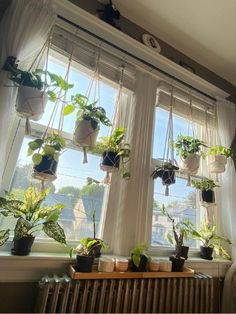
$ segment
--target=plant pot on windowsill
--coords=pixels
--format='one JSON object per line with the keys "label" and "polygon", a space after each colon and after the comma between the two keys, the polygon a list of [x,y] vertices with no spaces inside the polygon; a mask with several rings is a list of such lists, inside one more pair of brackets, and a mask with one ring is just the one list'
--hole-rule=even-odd
{"label": "plant pot on windowsill", "polygon": [[120,162],[120,157],[116,152],[112,151],[104,151],[102,155],[102,159],[101,161],[100,168],[104,171],[114,172],[118,171]]}
{"label": "plant pot on windowsill", "polygon": [[213,248],[211,247],[200,246],[200,256],[202,259],[211,260],[214,258],[212,256],[213,252]]}
{"label": "plant pot on windowsill", "polygon": [[33,169],[34,171],[32,175],[34,178],[44,180],[52,181],[56,179],[57,178],[56,174],[57,170],[58,162],[53,159],[52,156],[44,155],[43,157],[42,155],[42,160],[38,165],[34,165]]}
{"label": "plant pot on windowsill", "polygon": [[131,271],[134,272],[145,272],[147,271],[148,259],[145,255],[141,254],[140,255],[140,261],[138,266],[134,264],[133,259],[133,255],[135,254],[131,254]]}
{"label": "plant pot on windowsill", "polygon": [[172,272],[182,272],[184,267],[185,259],[186,258],[175,255],[173,255],[169,257],[169,259],[172,263]]}
{"label": "plant pot on windowsill", "polygon": [[35,237],[28,235],[29,236],[25,236],[19,239],[13,239],[13,248],[11,249],[11,253],[14,255],[18,255],[22,256],[27,255],[31,252],[31,248],[33,244]]}
{"label": "plant pot on windowsill", "polygon": [[91,272],[94,260],[94,256],[78,254],[76,254],[76,270],[79,272]]}

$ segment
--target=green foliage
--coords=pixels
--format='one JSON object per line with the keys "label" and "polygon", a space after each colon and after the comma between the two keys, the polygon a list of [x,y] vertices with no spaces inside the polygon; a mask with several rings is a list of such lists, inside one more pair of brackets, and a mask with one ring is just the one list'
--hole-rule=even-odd
{"label": "green foliage", "polygon": [[[30,185],[24,193],[23,201],[18,200],[14,199],[14,195],[7,193],[5,198],[1,197],[0,200],[0,215],[7,217],[13,217],[17,219],[14,231],[14,239],[19,239],[25,236],[33,235],[36,232],[42,230],[50,237],[59,242],[66,245],[66,241],[64,232],[60,225],[56,222],[59,218],[61,211],[64,207],[63,203],[51,206],[41,206],[49,192],[49,189],[40,191],[38,192],[35,187],[31,186]],[[0,245],[5,243],[9,236],[9,230],[2,230],[0,233]]]}
{"label": "green foliage", "polygon": [[5,63],[4,68],[5,70],[9,71],[10,75],[10,79],[18,86],[26,86],[31,87],[37,89],[41,91],[45,90],[48,96],[50,101],[55,102],[58,97],[61,90],[66,91],[74,86],[74,85],[67,82],[59,75],[52,73],[48,71],[44,71],[40,69],[36,69],[36,70],[32,72],[28,71],[23,71],[12,65],[8,63]]}
{"label": "green foliage", "polygon": [[192,227],[191,234],[193,238],[193,239],[201,241],[204,247],[209,247],[213,248],[216,254],[224,258],[229,259],[231,258],[227,252],[223,247],[221,242],[225,242],[229,244],[232,244],[230,240],[221,236],[217,235],[216,230],[216,226],[212,224],[212,225],[205,222],[207,221],[203,220],[202,219],[201,224],[201,225],[199,230],[197,230]]}
{"label": "green foliage", "polygon": [[192,186],[202,191],[213,190],[213,188],[218,187],[219,187],[219,186],[215,184],[214,180],[212,180],[208,178],[203,178],[200,180],[192,180]]}
{"label": "green foliage", "polygon": [[[41,162],[44,155],[48,156],[58,162],[60,152],[64,149],[66,145],[65,140],[63,137],[59,136],[58,132],[53,131],[52,134],[46,137],[45,140],[40,139],[36,139],[28,143],[28,156],[32,156],[32,160],[35,165],[39,165]],[[40,151],[39,152],[35,153],[36,150]]]}
{"label": "green foliage", "polygon": [[76,94],[71,97],[71,103],[65,106],[64,111],[64,115],[68,115],[77,110],[77,121],[80,121],[85,120],[90,121],[91,125],[93,129],[96,129],[99,125],[101,123],[107,126],[111,126],[112,125],[110,120],[106,117],[106,112],[104,108],[102,107],[96,107],[97,101],[93,102],[89,104],[88,102],[88,98],[85,96],[81,94]]}
{"label": "green foliage", "polygon": [[177,141],[173,143],[174,147],[176,150],[178,155],[179,155],[184,159],[185,159],[191,154],[201,153],[201,146],[206,147],[203,142],[198,139],[196,139],[191,136],[186,136],[178,135],[177,140]]}
{"label": "green foliage", "polygon": [[184,239],[186,241],[187,241],[194,225],[191,221],[187,220],[181,221],[177,223],[176,223],[174,219],[168,212],[165,208],[164,204],[163,203],[160,209],[163,214],[164,215],[168,218],[172,225],[172,230],[170,231],[166,234],[166,238],[169,242],[169,243],[173,245],[175,241],[177,247],[179,247],[183,246]]}
{"label": "green foliage", "polygon": [[130,160],[131,149],[129,144],[124,142],[126,129],[121,127],[117,127],[119,128],[116,128],[111,136],[101,137],[99,143],[98,141],[96,145],[93,149],[92,147],[92,152],[99,154],[101,154],[106,151],[110,151],[115,152],[119,157],[120,155],[120,165],[122,177],[123,178],[128,180],[130,177],[130,173],[126,167],[125,168],[125,164]]}
{"label": "green foliage", "polygon": [[98,239],[89,239],[87,236],[79,241],[80,243],[75,250],[72,246],[70,249],[69,254],[71,258],[73,253],[78,253],[81,255],[89,256],[93,256],[94,252],[94,249],[99,246],[104,250],[106,250],[108,246],[106,242],[104,240]]}
{"label": "green foliage", "polygon": [[144,255],[149,260],[151,259],[149,255],[147,253],[148,247],[147,243],[143,242],[139,243],[137,243],[134,248],[130,251],[132,260],[135,266],[138,267],[139,267],[141,259],[141,255]]}
{"label": "green foliage", "polygon": [[231,148],[227,148],[223,146],[217,145],[216,145],[210,148],[210,155],[224,155],[226,158],[233,157],[234,152],[233,151]]}

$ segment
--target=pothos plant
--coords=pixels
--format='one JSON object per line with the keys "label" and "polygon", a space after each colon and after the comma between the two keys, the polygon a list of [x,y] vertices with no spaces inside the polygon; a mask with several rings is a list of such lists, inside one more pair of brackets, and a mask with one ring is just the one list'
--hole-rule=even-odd
{"label": "pothos plant", "polygon": [[178,156],[179,154],[181,158],[185,159],[191,154],[202,154],[201,151],[201,147],[207,147],[202,141],[191,136],[186,136],[178,135],[177,139],[173,144],[175,149],[176,149]]}
{"label": "pothos plant", "polygon": [[226,158],[233,157],[234,152],[233,151],[231,148],[229,148],[219,145],[215,145],[210,148],[210,155],[214,156],[215,155],[222,155],[226,157]]}
{"label": "pothos plant", "polygon": [[70,248],[69,253],[70,257],[72,257],[73,253],[76,253],[80,255],[87,256],[94,256],[94,254],[96,247],[100,246],[103,250],[106,250],[108,246],[106,242],[104,240],[96,239],[91,239],[87,237],[83,237],[79,242],[79,244],[76,248],[72,247]]}
{"label": "pothos plant", "polygon": [[204,191],[213,190],[213,188],[218,187],[220,186],[218,185],[216,185],[214,181],[214,180],[207,178],[203,178],[200,180],[192,180],[192,186],[199,190]]}
{"label": "pothos plant", "polygon": [[[12,217],[16,219],[16,222],[14,230],[14,241],[28,236],[34,236],[38,233],[43,231],[47,236],[62,244],[66,244],[66,239],[65,234],[63,228],[59,225],[58,220],[60,216],[61,212],[65,205],[61,204],[57,204],[50,206],[43,206],[44,201],[49,192],[49,189],[39,191],[38,192],[34,186],[31,186],[26,189],[23,196],[23,200],[16,199],[13,193],[6,193],[6,197],[0,197],[0,215],[7,217]],[[9,238],[11,229],[0,230],[0,245],[3,245]]]}
{"label": "pothos plant", "polygon": [[[36,139],[28,143],[28,156],[32,156],[32,160],[34,164],[34,165],[38,165],[42,162],[43,156],[47,156],[51,159],[56,160],[54,161],[58,162],[60,154],[65,147],[66,146],[65,139],[58,134],[58,133],[54,131],[43,140],[44,139]],[[35,152],[38,150],[40,152]]]}
{"label": "pothos plant", "polygon": [[146,257],[147,261],[150,261],[151,259],[147,252],[148,248],[148,247],[147,243],[143,242],[139,243],[137,243],[134,248],[130,251],[131,255],[131,258],[133,262],[136,267],[139,267],[141,261],[141,257],[142,255]]}

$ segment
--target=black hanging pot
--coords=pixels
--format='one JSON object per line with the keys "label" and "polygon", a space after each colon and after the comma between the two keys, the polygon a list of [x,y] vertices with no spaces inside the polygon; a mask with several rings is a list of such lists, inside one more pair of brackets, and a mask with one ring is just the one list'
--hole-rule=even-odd
{"label": "black hanging pot", "polygon": [[11,253],[14,255],[19,255],[24,256],[22,255],[27,255],[31,252],[31,248],[33,244],[35,237],[28,235],[30,236],[26,236],[19,239],[13,239],[13,248],[11,249]]}
{"label": "black hanging pot", "polygon": [[41,180],[41,176],[46,180],[52,180],[56,179],[56,174],[58,163],[58,162],[53,159],[52,156],[44,155],[43,157],[42,155],[42,160],[40,164],[33,167],[34,171],[34,172],[33,176],[36,178],[40,177]]}
{"label": "black hanging pot", "polygon": [[201,197],[203,202],[210,203],[214,203],[215,201],[215,195],[213,190],[204,190],[202,191],[201,192]]}
{"label": "black hanging pot", "polygon": [[118,170],[120,161],[120,156],[118,156],[116,152],[110,151],[104,151],[102,155],[101,168],[101,169],[106,171],[110,169],[108,168],[117,168]]}
{"label": "black hanging pot", "polygon": [[169,185],[174,184],[176,180],[175,175],[175,170],[169,169],[162,169],[164,170],[159,170],[157,171],[158,177],[160,177],[162,180],[162,184],[165,185]]}
{"label": "black hanging pot", "polygon": [[181,257],[185,258],[185,260],[188,259],[188,255],[189,247],[187,246],[180,246],[178,250],[179,250],[179,253]]}
{"label": "black hanging pot", "polygon": [[91,272],[94,260],[94,256],[90,256],[78,254],[76,256],[76,271],[81,272]]}
{"label": "black hanging pot", "polygon": [[169,257],[169,259],[172,263],[172,272],[182,272],[184,268],[185,258],[183,257],[178,257],[175,255],[173,255]]}
{"label": "black hanging pot", "polygon": [[141,254],[140,257],[140,262],[138,267],[135,265],[132,258],[133,254],[131,254],[131,270],[134,272],[146,272],[147,269],[148,259],[145,255]]}
{"label": "black hanging pot", "polygon": [[214,258],[212,256],[213,252],[213,248],[209,247],[200,246],[200,256],[202,259],[211,260]]}

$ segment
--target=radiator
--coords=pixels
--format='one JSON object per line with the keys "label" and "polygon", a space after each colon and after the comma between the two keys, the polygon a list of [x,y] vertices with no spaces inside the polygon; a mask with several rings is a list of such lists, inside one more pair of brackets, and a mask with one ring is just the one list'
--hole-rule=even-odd
{"label": "radiator", "polygon": [[144,279],[110,279],[88,280],[72,280],[66,275],[59,277],[54,275],[53,277],[44,276],[39,284],[40,288],[37,307],[35,311],[39,313],[172,313],[209,313],[213,312],[214,292],[213,278],[204,274],[199,274],[192,278],[166,278]]}

